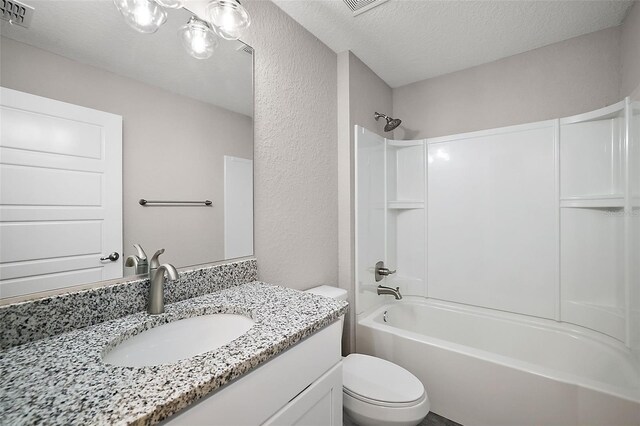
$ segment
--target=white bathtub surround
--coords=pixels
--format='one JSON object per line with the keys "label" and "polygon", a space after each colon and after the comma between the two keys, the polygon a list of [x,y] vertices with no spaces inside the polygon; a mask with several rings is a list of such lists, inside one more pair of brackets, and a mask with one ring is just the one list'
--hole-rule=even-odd
{"label": "white bathtub surround", "polygon": [[359,314],[374,308],[382,299],[376,295],[372,266],[381,260],[397,273],[385,279],[385,286],[400,287],[402,294],[423,296],[577,324],[609,335],[631,347],[636,325],[631,320],[634,288],[640,284],[637,268],[633,267],[639,252],[634,242],[640,162],[634,132],[638,124],[633,114],[635,103],[626,100],[602,109],[571,117],[503,128],[415,141],[390,141],[357,126],[357,257],[356,280],[358,286],[356,308]]}
{"label": "white bathtub surround", "polygon": [[[356,270],[357,351],[376,355],[402,365],[421,379],[433,397],[433,411],[465,424],[636,424],[640,422],[638,295],[640,291],[640,233],[640,191],[640,106],[628,98],[616,104],[576,116],[523,125],[414,141],[388,140],[356,126],[357,151]],[[373,267],[378,260],[397,272],[379,284],[399,288],[404,297],[421,296],[428,303],[448,302],[445,318],[435,310],[408,309],[399,324],[379,330],[369,320],[389,299],[376,295]],[[481,314],[468,321],[465,309],[478,309]],[[438,343],[425,345],[423,336],[435,337]],[[500,321],[484,319],[499,314]],[[489,395],[503,403],[490,403]]]}
{"label": "white bathtub surround", "polygon": [[440,301],[409,297],[402,301],[385,305],[359,320],[357,331],[357,348],[360,352],[382,357],[408,369],[420,379],[428,390],[433,409],[439,414],[468,426],[477,425],[633,425],[640,419],[640,377],[630,352],[620,344],[598,333],[568,324]]}

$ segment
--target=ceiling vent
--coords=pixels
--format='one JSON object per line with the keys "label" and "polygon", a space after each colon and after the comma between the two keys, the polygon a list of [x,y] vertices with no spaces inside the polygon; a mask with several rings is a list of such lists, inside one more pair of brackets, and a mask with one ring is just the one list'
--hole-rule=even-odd
{"label": "ceiling vent", "polygon": [[12,24],[21,26],[25,28],[29,28],[34,12],[34,8],[15,0],[0,0],[0,17]]}
{"label": "ceiling vent", "polygon": [[368,11],[375,7],[381,5],[389,0],[343,0],[347,7],[352,11],[354,16],[356,16]]}

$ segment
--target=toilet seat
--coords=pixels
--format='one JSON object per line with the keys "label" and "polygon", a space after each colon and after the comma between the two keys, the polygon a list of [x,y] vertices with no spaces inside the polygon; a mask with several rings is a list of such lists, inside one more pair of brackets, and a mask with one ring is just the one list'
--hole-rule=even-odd
{"label": "toilet seat", "polygon": [[415,376],[405,369],[397,365],[383,359],[361,354],[350,354],[343,361],[343,385],[345,393],[364,402],[376,405],[393,407],[410,406],[417,404],[423,397],[425,393],[424,386]]}
{"label": "toilet seat", "polygon": [[424,398],[424,393],[421,398],[415,401],[403,403],[388,402],[384,401],[380,401],[372,399],[366,397],[355,393],[346,388],[343,388],[343,392],[350,397],[364,403],[369,404],[376,406],[390,408],[405,408],[412,407],[420,403]]}

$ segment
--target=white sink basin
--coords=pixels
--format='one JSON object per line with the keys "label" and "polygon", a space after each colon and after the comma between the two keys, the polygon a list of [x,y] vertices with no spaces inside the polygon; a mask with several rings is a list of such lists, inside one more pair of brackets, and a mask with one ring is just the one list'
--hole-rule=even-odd
{"label": "white sink basin", "polygon": [[256,323],[251,319],[243,315],[229,314],[214,314],[201,316],[175,321],[147,330],[124,341],[103,356],[104,363],[120,366],[138,367],[168,364],[216,349],[230,342],[248,331]]}

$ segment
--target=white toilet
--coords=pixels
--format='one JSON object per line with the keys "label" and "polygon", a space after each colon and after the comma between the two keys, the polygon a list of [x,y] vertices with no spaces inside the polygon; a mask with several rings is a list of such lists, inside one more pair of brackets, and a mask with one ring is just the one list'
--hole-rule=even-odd
{"label": "white toilet", "polygon": [[[418,424],[425,418],[429,411],[430,405],[428,397],[423,385],[413,374],[401,367],[388,361],[367,355],[359,354],[349,354],[343,361],[343,398],[344,414],[359,426],[414,426]],[[347,290],[329,286],[319,286],[306,291],[307,292],[339,300],[347,300]]]}

